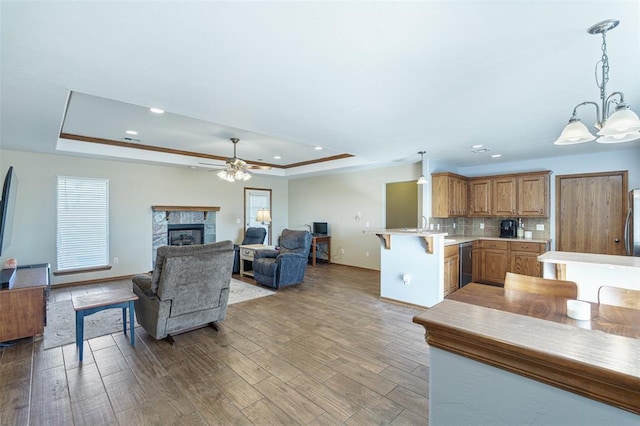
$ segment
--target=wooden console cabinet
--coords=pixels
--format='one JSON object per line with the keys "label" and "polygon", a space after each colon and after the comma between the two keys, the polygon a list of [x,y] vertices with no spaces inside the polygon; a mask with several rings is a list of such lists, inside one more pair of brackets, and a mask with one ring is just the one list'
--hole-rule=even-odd
{"label": "wooden console cabinet", "polygon": [[11,288],[0,290],[0,342],[14,340],[43,334],[46,323],[46,305],[50,282],[49,277],[50,268],[48,264],[22,266],[17,269],[15,280]]}

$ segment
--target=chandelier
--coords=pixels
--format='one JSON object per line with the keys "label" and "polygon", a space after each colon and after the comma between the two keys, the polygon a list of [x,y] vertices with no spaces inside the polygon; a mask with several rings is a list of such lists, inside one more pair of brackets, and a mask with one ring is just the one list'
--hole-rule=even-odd
{"label": "chandelier", "polygon": [[[560,145],[576,144],[593,141],[596,137],[587,128],[577,116],[577,108],[586,105],[593,105],[596,109],[596,122],[594,126],[598,130],[596,143],[617,143],[628,142],[640,139],[640,120],[637,114],[630,110],[622,92],[614,92],[607,96],[606,85],[609,79],[609,63],[607,54],[606,33],[618,25],[620,21],[611,19],[596,23],[586,31],[590,34],[602,34],[602,58],[596,63],[595,70],[596,84],[600,90],[601,105],[592,101],[585,101],[575,106],[572,116],[560,136],[553,144]],[[610,107],[615,104],[615,110],[609,117]],[[598,77],[600,71],[600,82]]]}

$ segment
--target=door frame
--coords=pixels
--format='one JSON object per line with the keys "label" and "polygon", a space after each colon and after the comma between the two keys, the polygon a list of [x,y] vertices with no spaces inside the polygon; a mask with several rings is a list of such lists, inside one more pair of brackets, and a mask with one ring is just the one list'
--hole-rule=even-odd
{"label": "door frame", "polygon": [[267,232],[267,237],[266,242],[268,245],[272,245],[272,224],[274,216],[272,205],[272,189],[266,188],[244,187],[244,199],[243,218],[244,228],[245,234],[247,228],[251,226],[259,226],[257,225],[251,225],[252,219],[250,216],[251,213],[247,202],[250,192],[263,192],[267,196],[268,200],[268,207],[271,217],[272,221],[267,224],[263,225]]}

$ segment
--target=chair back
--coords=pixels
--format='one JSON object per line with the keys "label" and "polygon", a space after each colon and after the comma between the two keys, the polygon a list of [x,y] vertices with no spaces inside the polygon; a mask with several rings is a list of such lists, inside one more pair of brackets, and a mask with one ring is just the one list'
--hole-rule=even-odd
{"label": "chair back", "polygon": [[250,227],[246,229],[244,238],[241,245],[259,244],[263,244],[264,243],[267,231],[265,228],[259,227]]}
{"label": "chair back", "polygon": [[548,279],[507,272],[504,285],[505,290],[513,290],[537,294],[547,296],[560,297],[573,299],[577,299],[577,286],[575,282],[562,280]]}
{"label": "chair back", "polygon": [[222,293],[228,298],[228,291],[221,291],[229,288],[233,257],[233,244],[230,240],[215,243],[199,245],[173,246],[163,246],[157,249],[157,259],[152,278],[152,288],[156,287],[158,296],[161,300],[174,299],[170,315],[178,315],[182,313],[214,308],[228,301],[221,298]]}
{"label": "chair back", "polygon": [[598,293],[598,301],[600,304],[604,304],[636,309],[640,309],[640,291],[630,289],[608,286],[600,286]]}
{"label": "chair back", "polygon": [[312,238],[310,232],[303,230],[295,230],[283,229],[280,239],[280,253],[300,253],[307,257],[310,250]]}

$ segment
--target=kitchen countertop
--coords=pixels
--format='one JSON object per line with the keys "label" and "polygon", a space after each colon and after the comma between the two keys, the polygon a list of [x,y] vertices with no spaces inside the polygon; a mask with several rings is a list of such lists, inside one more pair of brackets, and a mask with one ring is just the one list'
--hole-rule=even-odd
{"label": "kitchen countertop", "polygon": [[560,264],[585,264],[627,268],[640,269],[640,257],[585,253],[554,251],[549,251],[537,257],[540,262]]}
{"label": "kitchen countertop", "polygon": [[477,240],[494,240],[498,241],[519,242],[548,243],[552,240],[548,239],[535,239],[513,238],[488,237],[484,236],[453,235],[452,235],[447,235],[445,238],[445,246],[470,242]]}

